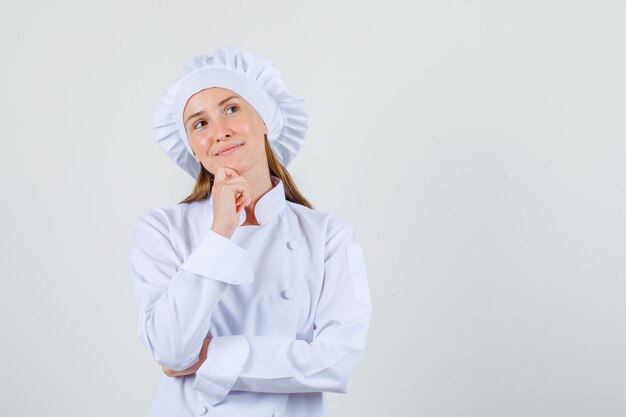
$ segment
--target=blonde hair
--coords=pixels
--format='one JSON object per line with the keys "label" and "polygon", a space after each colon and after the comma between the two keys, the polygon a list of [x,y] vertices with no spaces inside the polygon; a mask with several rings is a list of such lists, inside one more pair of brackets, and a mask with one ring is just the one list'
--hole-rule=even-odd
{"label": "blonde hair", "polygon": [[[285,197],[287,200],[307,207],[313,209],[313,207],[307,199],[301,194],[292,178],[287,170],[278,160],[275,156],[271,148],[266,134],[264,136],[265,147],[270,175],[274,175],[282,181],[285,193]],[[211,193],[214,180],[214,175],[201,165],[201,169],[199,173],[193,190],[191,194],[178,204],[189,203],[208,199]]]}

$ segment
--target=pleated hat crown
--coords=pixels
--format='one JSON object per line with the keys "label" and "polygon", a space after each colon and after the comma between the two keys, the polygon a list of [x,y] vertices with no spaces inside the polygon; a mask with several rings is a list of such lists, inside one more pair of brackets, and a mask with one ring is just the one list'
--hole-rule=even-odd
{"label": "pleated hat crown", "polygon": [[238,94],[254,107],[264,121],[268,129],[268,139],[271,148],[280,163],[285,167],[291,162],[302,146],[308,126],[308,117],[305,107],[304,99],[293,96],[286,87],[279,72],[270,61],[259,57],[243,48],[225,47],[216,49],[211,56],[205,55],[195,56],[184,65],[182,74],[166,91],[155,107],[153,114],[153,128],[156,140],[161,149],[179,166],[195,179],[200,171],[200,165],[194,157],[183,123],[183,111],[187,102],[192,95],[204,89],[212,87],[220,87],[232,90]]}

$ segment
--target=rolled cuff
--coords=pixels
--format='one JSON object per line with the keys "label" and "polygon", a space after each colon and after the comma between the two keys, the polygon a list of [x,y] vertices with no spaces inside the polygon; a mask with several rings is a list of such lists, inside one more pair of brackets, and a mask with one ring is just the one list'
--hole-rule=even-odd
{"label": "rolled cuff", "polygon": [[209,230],[202,238],[194,250],[191,254],[179,268],[199,275],[205,277],[217,280],[230,284],[237,285],[249,284],[254,281],[254,276],[248,251],[244,249],[229,239],[211,230]]}
{"label": "rolled cuff", "polygon": [[205,400],[212,406],[218,403],[224,399],[230,391],[240,374],[248,358],[249,352],[249,345],[245,336],[241,335],[236,335],[232,336],[213,337],[208,348],[207,358],[196,372],[196,377],[192,387],[203,394]]}

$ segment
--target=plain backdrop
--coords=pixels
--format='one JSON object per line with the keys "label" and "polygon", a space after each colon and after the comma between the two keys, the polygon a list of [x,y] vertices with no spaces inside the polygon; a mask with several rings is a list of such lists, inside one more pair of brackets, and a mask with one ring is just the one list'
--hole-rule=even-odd
{"label": "plain backdrop", "polygon": [[626,416],[626,60],[626,4],[622,1],[312,1],[23,1],[0,2],[1,234],[0,295],[1,355],[0,410],[1,416],[147,416],[161,372],[137,337],[128,263],[132,227],[140,214],[154,207],[168,207],[188,196],[194,181],[163,154],[151,135],[152,108],[190,57],[224,46],[242,46],[271,61],[280,70],[291,92],[306,99],[310,125],[305,146],[289,168],[304,195],[320,210],[333,212],[353,223],[366,257],[373,307],[368,346],[347,395],[326,394],[330,416],[518,417]]}

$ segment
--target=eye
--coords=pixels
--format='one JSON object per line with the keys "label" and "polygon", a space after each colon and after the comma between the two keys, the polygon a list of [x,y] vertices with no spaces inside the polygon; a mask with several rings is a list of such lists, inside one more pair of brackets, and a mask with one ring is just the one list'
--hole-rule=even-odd
{"label": "eye", "polygon": [[238,110],[238,106],[234,105],[232,105],[226,108],[228,114],[228,110],[231,109],[235,109],[235,112],[239,111]]}
{"label": "eye", "polygon": [[204,126],[205,125],[201,125],[201,123],[205,124],[207,123],[203,120],[201,120],[197,121],[193,126],[193,129],[197,129],[196,130]]}

